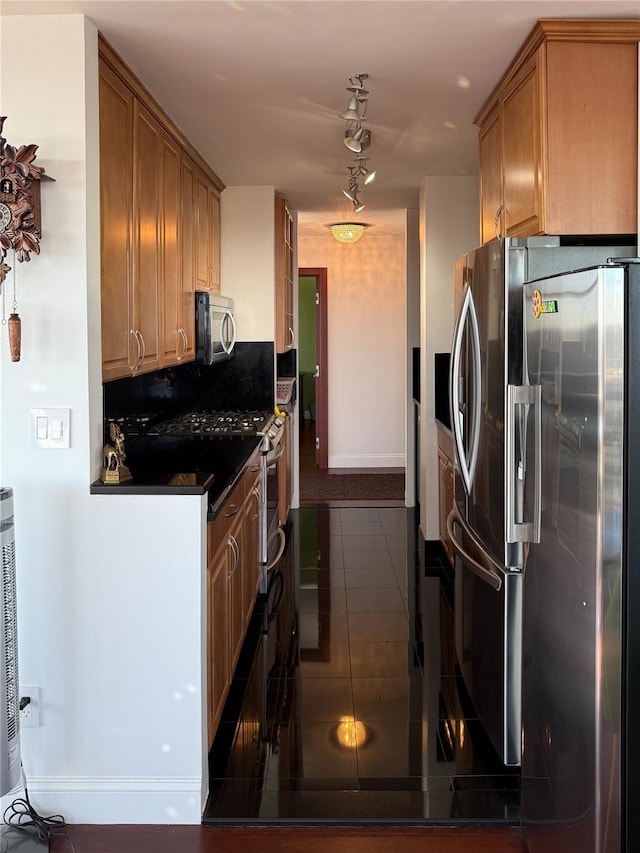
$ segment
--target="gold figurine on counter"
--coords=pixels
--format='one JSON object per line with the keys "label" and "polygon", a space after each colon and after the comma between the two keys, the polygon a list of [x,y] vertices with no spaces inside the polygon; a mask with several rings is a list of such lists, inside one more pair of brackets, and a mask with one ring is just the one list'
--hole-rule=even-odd
{"label": "gold figurine on counter", "polygon": [[121,484],[132,480],[132,476],[128,468],[124,463],[126,456],[124,444],[124,436],[119,426],[115,423],[111,423],[109,432],[111,440],[114,444],[105,444],[103,452],[103,466],[101,474],[101,480],[106,484]]}

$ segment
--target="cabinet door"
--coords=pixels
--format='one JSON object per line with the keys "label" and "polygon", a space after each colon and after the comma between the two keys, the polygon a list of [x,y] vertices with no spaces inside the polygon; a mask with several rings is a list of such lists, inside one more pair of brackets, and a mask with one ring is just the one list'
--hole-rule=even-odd
{"label": "cabinet door", "polygon": [[545,230],[552,234],[629,234],[637,232],[638,102],[638,43],[550,43],[546,45],[547,95],[546,132],[548,151],[548,219]]}
{"label": "cabinet door", "polygon": [[212,292],[217,293],[221,293],[221,237],[220,230],[221,226],[220,213],[220,199],[218,191],[211,185],[209,185],[209,197],[211,240],[211,245],[210,262],[212,270]]}
{"label": "cabinet door", "polygon": [[543,214],[543,173],[541,155],[541,107],[540,78],[536,55],[521,70],[502,95],[502,117],[504,176],[504,200],[507,234],[515,236],[529,236],[541,233]]}
{"label": "cabinet door", "polygon": [[100,188],[101,210],[101,310],[103,381],[128,376],[137,351],[135,343],[130,335],[132,310],[132,297],[130,267],[131,232],[132,224],[132,163],[133,95],[120,79],[105,63],[101,62],[99,91],[100,105]]}
{"label": "cabinet door", "polygon": [[227,580],[232,554],[231,547],[225,542],[208,566],[207,581],[207,718],[209,747],[213,740],[230,681],[229,665]]}
{"label": "cabinet door", "polygon": [[160,125],[142,105],[136,102],[134,106],[133,151],[133,215],[133,329],[139,333],[142,352],[141,370],[145,372],[158,369],[160,365],[159,344],[159,299],[160,261],[159,242],[160,220],[160,185],[163,131]]}
{"label": "cabinet door", "polygon": [[220,209],[219,194],[204,174],[198,170],[196,176],[196,207],[197,215],[196,238],[196,290],[209,290],[215,293],[220,293],[220,269],[219,265],[220,229]]}
{"label": "cabinet door", "polygon": [[233,552],[232,560],[228,573],[228,603],[229,625],[229,663],[231,678],[236,666],[244,638],[245,622],[245,608],[243,567],[245,546],[243,524],[243,514],[240,510],[230,530],[228,538]]}
{"label": "cabinet door", "polygon": [[439,525],[440,539],[449,560],[453,565],[453,553],[451,543],[448,536],[447,529],[447,519],[453,507],[453,464],[449,458],[440,450],[438,450],[439,476]]}
{"label": "cabinet door", "polygon": [[479,140],[479,159],[481,210],[481,240],[483,244],[494,238],[496,234],[496,228],[502,237],[504,226],[504,212],[502,206],[503,191],[502,182],[502,154],[500,114],[498,101],[495,106],[481,126]]}
{"label": "cabinet door", "polygon": [[275,203],[275,288],[276,310],[276,350],[280,353],[285,352],[293,348],[295,344],[294,334],[293,299],[293,227],[292,218],[284,198],[277,197]]}
{"label": "cabinet door", "polygon": [[244,560],[243,569],[245,577],[244,596],[245,628],[249,623],[253,610],[260,583],[261,571],[259,556],[259,526],[260,504],[260,479],[258,478],[250,486],[244,509],[243,531],[244,537],[244,549],[243,554]]}
{"label": "cabinet door", "polygon": [[180,318],[180,327],[184,335],[184,352],[182,356],[182,361],[189,361],[195,358],[195,307],[194,296],[196,279],[195,274],[195,240],[197,219],[196,210],[196,168],[192,161],[183,154],[181,164],[181,230],[180,253],[181,263]]}
{"label": "cabinet door", "polygon": [[177,363],[181,360],[184,350],[184,340],[179,331],[181,324],[181,301],[182,291],[179,237],[181,225],[181,169],[179,148],[168,135],[163,133],[161,138],[160,209],[161,298],[161,357],[162,367]]}

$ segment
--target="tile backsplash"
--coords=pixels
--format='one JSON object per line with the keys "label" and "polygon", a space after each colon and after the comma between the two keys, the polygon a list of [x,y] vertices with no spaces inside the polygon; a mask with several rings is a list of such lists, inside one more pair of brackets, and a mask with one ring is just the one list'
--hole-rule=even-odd
{"label": "tile backsplash", "polygon": [[208,366],[192,362],[141,375],[112,381],[103,385],[104,419],[123,416],[151,415],[155,421],[198,408],[206,408],[212,410],[271,410],[274,405],[274,345],[270,342],[242,342],[236,344],[233,357],[227,361]]}

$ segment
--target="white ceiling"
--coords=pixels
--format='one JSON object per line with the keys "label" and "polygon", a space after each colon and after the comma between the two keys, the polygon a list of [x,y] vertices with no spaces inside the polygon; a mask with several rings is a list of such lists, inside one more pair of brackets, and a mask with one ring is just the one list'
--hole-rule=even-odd
{"label": "white ceiling", "polygon": [[1,0],[1,14],[87,14],[227,185],[274,185],[299,213],[300,233],[325,233],[324,224],[353,216],[351,203],[342,196],[353,156],[342,143],[346,123],[338,117],[346,107],[348,78],[359,72],[369,73],[368,128],[372,133],[368,167],[377,171],[376,181],[359,194],[367,208],[355,218],[374,224],[377,233],[398,233],[404,208],[418,207],[418,185],[424,176],[477,175],[477,131],[472,120],[539,17],[640,17],[640,0],[372,0],[111,0]]}

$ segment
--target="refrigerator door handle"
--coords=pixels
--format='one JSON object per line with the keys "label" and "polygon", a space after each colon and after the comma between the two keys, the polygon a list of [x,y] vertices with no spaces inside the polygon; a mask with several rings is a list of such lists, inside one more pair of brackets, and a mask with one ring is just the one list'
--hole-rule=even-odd
{"label": "refrigerator door handle", "polygon": [[470,570],[482,580],[490,585],[495,591],[500,591],[502,587],[502,578],[488,567],[477,561],[463,546],[456,538],[453,526],[456,522],[462,526],[462,522],[456,508],[451,510],[447,519],[447,532],[453,548],[456,553]]}
{"label": "refrigerator door handle", "polygon": [[[455,326],[452,352],[450,382],[451,408],[451,423],[460,471],[467,494],[470,494],[478,455],[481,408],[481,367],[480,344],[477,315],[470,286],[466,284],[462,304]],[[469,321],[471,362],[471,379],[466,390],[467,400],[471,400],[473,404],[470,421],[469,448],[466,454],[463,440],[460,404],[460,389],[458,380],[460,376],[460,362],[464,331],[467,317]]]}
{"label": "refrigerator door handle", "polygon": [[[507,385],[507,416],[505,428],[505,435],[507,458],[506,463],[506,540],[510,543],[540,543],[541,497],[541,385],[527,385],[521,386]],[[518,496],[524,494],[524,484],[521,479],[524,475],[523,460],[516,461],[516,430],[518,422],[516,412],[518,406],[532,406],[534,421],[534,494],[533,521],[529,522],[516,520],[516,506],[522,503]]]}

